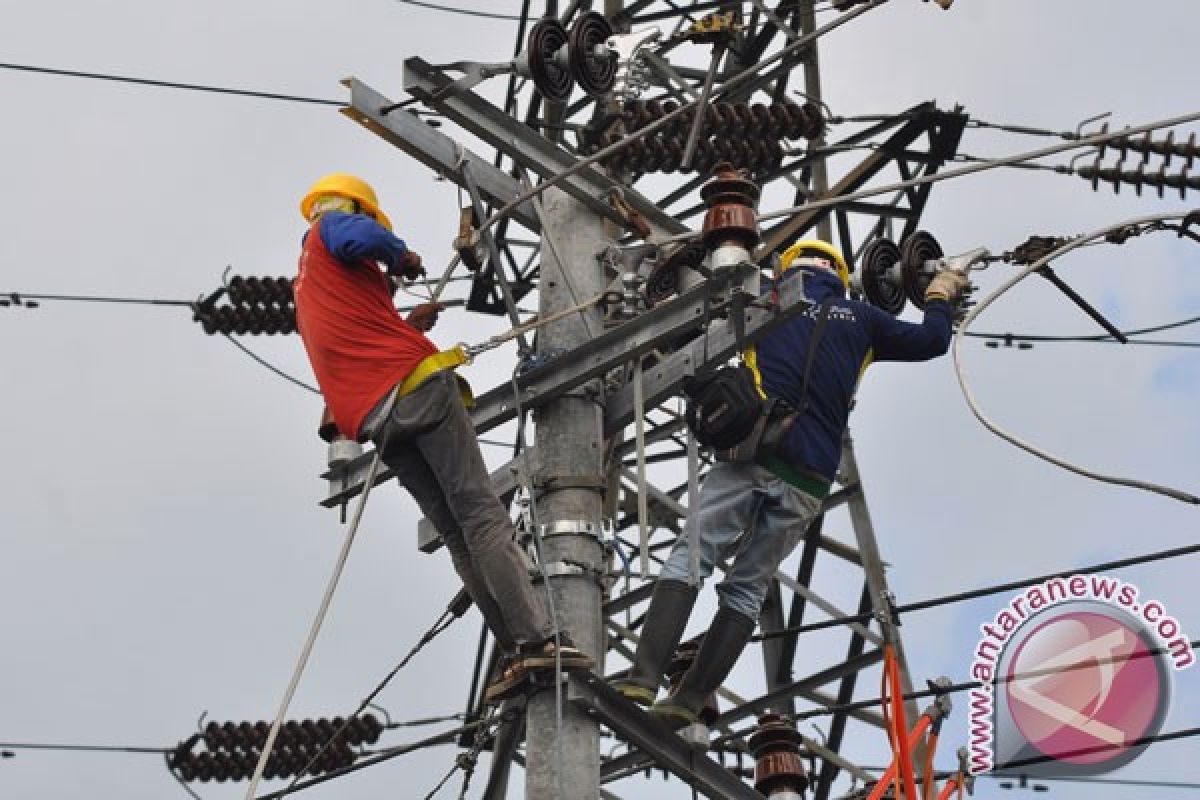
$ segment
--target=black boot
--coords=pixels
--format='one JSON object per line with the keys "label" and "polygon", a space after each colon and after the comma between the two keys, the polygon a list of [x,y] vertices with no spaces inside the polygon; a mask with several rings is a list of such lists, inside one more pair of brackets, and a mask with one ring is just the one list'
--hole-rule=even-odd
{"label": "black boot", "polygon": [[756,621],[736,611],[720,607],[692,665],[684,675],[678,687],[664,700],[654,704],[651,712],[674,728],[695,723],[706,701],[720,686],[736,663],[754,630]]}
{"label": "black boot", "polygon": [[698,595],[699,588],[679,581],[659,580],[656,584],[648,611],[640,633],[639,642],[632,668],[627,677],[615,683],[615,688],[628,699],[647,706],[653,702],[667,666],[681,638]]}

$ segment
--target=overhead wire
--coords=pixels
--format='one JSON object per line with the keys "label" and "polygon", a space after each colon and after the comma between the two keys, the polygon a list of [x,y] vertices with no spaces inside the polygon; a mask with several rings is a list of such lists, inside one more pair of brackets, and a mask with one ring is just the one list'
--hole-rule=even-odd
{"label": "overhead wire", "polygon": [[[1060,667],[1034,670],[997,677],[995,682],[1005,684],[1023,680],[1073,672],[1110,664],[1122,663],[1164,655],[1170,652],[1164,646],[1101,659],[1090,659]],[[852,713],[877,706],[883,701],[883,696],[829,705],[798,712],[790,715],[794,723],[829,715]],[[984,688],[986,684],[978,679],[938,686],[932,689],[916,690],[898,695],[897,699],[905,701],[928,699]],[[750,731],[731,731],[714,740],[711,746],[716,750],[726,743],[743,740]],[[1011,763],[1004,765],[997,765],[995,769],[1025,766],[1029,763]],[[1200,640],[1192,640],[1187,643],[1190,650],[1200,649]],[[1163,734],[1164,738],[1179,738],[1171,734]],[[1136,746],[1133,742],[1126,746]],[[1075,755],[1064,753],[1059,755]]]}
{"label": "overhead wire", "polygon": [[386,450],[391,428],[386,426],[381,440],[371,460],[363,489],[352,520],[339,552],[322,598],[288,685],[263,747],[246,794],[246,800],[253,800],[258,785],[265,771],[268,759],[291,701],[297,688],[332,600],[357,532],[369,496],[382,461],[382,453]]}
{"label": "overhead wire", "polygon": [[[464,589],[459,591],[436,621],[420,638],[416,644],[361,702],[355,711],[345,717],[342,723],[327,739],[302,768],[296,772],[296,776],[288,788],[294,787],[299,781],[301,776],[309,770],[348,727],[363,712],[406,665],[427,645],[443,632],[470,607],[462,604],[462,599],[466,593]],[[460,714],[411,722],[407,725],[436,723],[458,718]]]}
{"label": "overhead wire", "polygon": [[404,4],[442,12],[475,17],[508,21],[524,21],[524,15],[505,14],[451,6],[430,2],[426,0],[395,0]]}
{"label": "overhead wire", "polygon": [[1073,473],[1104,483],[1148,491],[1191,504],[1200,505],[1200,497],[1185,491],[1141,480],[1109,475],[1074,464],[1022,439],[1002,428],[983,413],[968,384],[962,352],[962,342],[970,325],[988,306],[1018,283],[1052,261],[1089,242],[1100,239],[1115,231],[1139,230],[1145,226],[1160,226],[1169,221],[1184,219],[1188,215],[1183,212],[1170,212],[1137,217],[1104,227],[1068,241],[1010,277],[978,302],[964,317],[953,339],[953,356],[956,374],[963,395],[971,411],[985,428],[1007,442],[1045,461]]}
{"label": "overhead wire", "polygon": [[321,395],[320,390],[283,371],[252,351],[227,332],[221,331],[222,335],[237,348],[257,363],[283,379],[311,393]]}
{"label": "overhead wire", "polygon": [[[1089,566],[1070,569],[930,598],[925,600],[896,605],[893,610],[898,615],[924,610],[1033,586],[1052,579],[1077,575],[1092,574],[1192,555],[1200,552],[1200,544],[1184,546],[1096,564]],[[864,612],[757,634],[751,640],[760,641],[805,633],[851,623],[860,623],[874,618],[874,612]]]}
{"label": "overhead wire", "polygon": [[[874,196],[957,178],[983,171],[1042,158],[1075,149],[1091,147],[1117,139],[1164,128],[1175,127],[1200,120],[1200,112],[1193,112],[1113,132],[1099,133],[1061,144],[1004,157],[1000,157],[984,162],[868,189],[809,202],[803,205],[786,208],[758,215],[760,222],[847,203]],[[686,238],[683,233],[671,240]],[[689,233],[690,238],[700,233]]]}
{"label": "overhead wire", "polygon": [[23,64],[7,63],[0,63],[0,69],[61,76],[184,90],[237,96],[330,106],[345,106],[347,102],[336,100],[256,90],[143,78],[105,73],[79,71]]}

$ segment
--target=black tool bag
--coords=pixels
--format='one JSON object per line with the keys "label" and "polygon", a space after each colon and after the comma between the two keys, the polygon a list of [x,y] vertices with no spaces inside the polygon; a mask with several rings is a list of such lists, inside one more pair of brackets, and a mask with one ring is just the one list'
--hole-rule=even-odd
{"label": "black tool bag", "polygon": [[744,365],[722,367],[709,375],[684,379],[683,389],[688,398],[686,421],[699,443],[718,450],[725,450],[734,447],[748,438],[763,418],[764,399],[759,394],[752,371]]}

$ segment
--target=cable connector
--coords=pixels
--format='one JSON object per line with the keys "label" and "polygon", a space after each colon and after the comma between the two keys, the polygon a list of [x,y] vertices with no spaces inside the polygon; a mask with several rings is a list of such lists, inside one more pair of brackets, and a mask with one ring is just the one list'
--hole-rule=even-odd
{"label": "cable connector", "polygon": [[935,693],[935,698],[928,708],[923,712],[930,717],[932,732],[936,734],[940,732],[941,724],[949,715],[952,709],[952,701],[949,693],[952,689],[953,684],[950,678],[945,675],[933,680],[927,680],[926,684],[929,690]]}

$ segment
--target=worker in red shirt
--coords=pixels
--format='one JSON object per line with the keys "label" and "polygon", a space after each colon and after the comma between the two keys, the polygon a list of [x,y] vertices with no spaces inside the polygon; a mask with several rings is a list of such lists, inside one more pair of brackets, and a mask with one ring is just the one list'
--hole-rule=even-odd
{"label": "worker in red shirt", "polygon": [[555,668],[556,659],[563,669],[591,668],[592,660],[573,645],[565,632],[557,632],[530,580],[527,561],[514,540],[513,522],[494,492],[464,402],[473,402],[465,383],[452,369],[466,360],[460,348],[442,352],[424,335],[436,322],[441,305],[427,302],[403,318],[392,303],[393,279],[414,279],[424,273],[419,256],[394,234],[371,186],[355,176],[337,173],[319,179],[301,201],[301,212],[311,226],[306,234],[294,287],[297,326],[332,420],[341,435],[360,441],[370,440],[440,534],[451,555],[455,569],[508,658],[499,678],[487,688],[488,701],[507,696],[523,686],[530,670]]}

